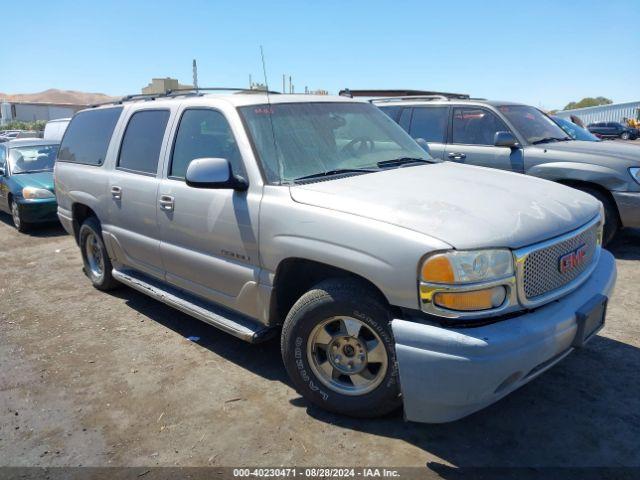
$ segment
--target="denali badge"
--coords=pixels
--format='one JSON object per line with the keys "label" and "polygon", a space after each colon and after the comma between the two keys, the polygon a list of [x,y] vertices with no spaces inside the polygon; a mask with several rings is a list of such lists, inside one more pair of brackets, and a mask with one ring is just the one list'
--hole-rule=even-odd
{"label": "denali badge", "polygon": [[564,255],[559,258],[559,270],[562,274],[568,272],[582,264],[585,260],[587,252],[585,243],[574,250]]}

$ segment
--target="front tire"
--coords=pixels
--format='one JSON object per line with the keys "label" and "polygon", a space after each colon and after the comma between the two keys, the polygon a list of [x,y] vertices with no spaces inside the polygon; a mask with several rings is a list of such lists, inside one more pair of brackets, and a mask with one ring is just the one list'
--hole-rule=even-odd
{"label": "front tire", "polygon": [[630,133],[628,132],[623,132],[620,137],[623,140],[629,140],[630,138]]}
{"label": "front tire", "polygon": [[393,339],[390,324],[392,317],[389,310],[372,290],[355,281],[347,280],[328,280],[320,283],[304,294],[292,307],[283,325],[281,344],[282,357],[287,371],[298,392],[315,405],[332,412],[357,417],[374,417],[386,414],[398,408],[401,404],[398,372]]}
{"label": "front tire", "polygon": [[593,196],[603,203],[605,215],[605,222],[603,236],[603,246],[608,245],[615,237],[621,227],[620,217],[616,206],[609,196],[602,192],[596,189],[585,187],[581,187],[580,190]]}
{"label": "front tire", "polygon": [[23,233],[28,230],[28,224],[24,222],[22,214],[20,211],[18,203],[12,200],[10,202],[10,206],[12,218],[15,227],[19,232]]}
{"label": "front tire", "polygon": [[84,272],[91,281],[94,287],[100,290],[107,291],[116,288],[120,284],[112,277],[112,265],[105,247],[101,232],[101,228],[98,220],[94,217],[89,217],[82,225],[79,232],[79,243],[82,255]]}

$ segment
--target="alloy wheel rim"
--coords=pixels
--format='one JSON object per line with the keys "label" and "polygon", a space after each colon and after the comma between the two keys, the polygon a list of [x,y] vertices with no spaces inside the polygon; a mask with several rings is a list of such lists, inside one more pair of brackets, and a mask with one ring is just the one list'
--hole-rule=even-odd
{"label": "alloy wheel rim", "polygon": [[101,246],[95,234],[89,233],[86,238],[85,245],[85,251],[88,265],[92,275],[98,279],[102,277],[104,272],[104,263]]}
{"label": "alloy wheel rim", "polygon": [[378,387],[385,377],[388,367],[388,358],[385,346],[378,334],[365,323],[355,318],[344,316],[335,316],[327,319],[316,325],[309,336],[307,348],[307,355],[310,366],[314,374],[325,386],[338,393],[345,395],[354,396],[366,394]]}

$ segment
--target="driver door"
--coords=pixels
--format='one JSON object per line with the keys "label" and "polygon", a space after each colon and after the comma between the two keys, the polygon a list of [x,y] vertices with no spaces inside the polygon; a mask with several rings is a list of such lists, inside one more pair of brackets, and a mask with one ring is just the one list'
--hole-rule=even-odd
{"label": "driver door", "polygon": [[196,188],[186,185],[185,176],[190,161],[199,158],[225,158],[231,163],[233,172],[246,178],[242,157],[230,126],[224,114],[215,108],[189,107],[182,111],[175,135],[172,152],[168,167],[159,189],[158,218],[161,239],[160,250],[166,273],[166,282],[213,302],[224,305],[247,314],[255,315],[255,302],[242,302],[243,295],[252,290],[257,282],[259,269],[258,246],[258,219],[262,190],[258,185],[245,192],[223,189]]}
{"label": "driver door", "polygon": [[498,147],[494,145],[495,134],[500,131],[510,131],[509,127],[493,112],[481,107],[454,107],[453,112],[451,135],[446,147],[444,160],[512,171],[523,173],[524,169],[522,154],[522,149],[514,149],[507,147]]}

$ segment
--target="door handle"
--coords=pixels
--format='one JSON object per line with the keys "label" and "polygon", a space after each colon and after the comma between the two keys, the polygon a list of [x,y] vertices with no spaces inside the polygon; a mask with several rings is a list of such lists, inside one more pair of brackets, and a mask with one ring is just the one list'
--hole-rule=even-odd
{"label": "door handle", "polygon": [[122,194],[122,190],[121,187],[117,186],[112,186],[111,189],[111,194],[114,199],[121,199]]}
{"label": "door handle", "polygon": [[466,158],[466,154],[459,152],[452,152],[448,153],[448,158],[456,160],[461,160]]}
{"label": "door handle", "polygon": [[161,195],[159,201],[160,207],[162,210],[169,211],[173,211],[174,207],[174,197],[167,195]]}

